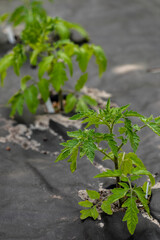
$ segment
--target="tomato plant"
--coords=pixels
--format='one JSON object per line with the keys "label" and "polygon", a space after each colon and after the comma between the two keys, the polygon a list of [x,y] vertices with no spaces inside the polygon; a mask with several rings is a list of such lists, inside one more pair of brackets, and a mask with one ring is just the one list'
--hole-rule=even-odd
{"label": "tomato plant", "polygon": [[[112,108],[110,106],[110,99],[108,101],[105,109],[101,109],[97,112],[93,110],[90,110],[86,112],[81,112],[70,118],[73,120],[83,119],[82,123],[87,124],[84,130],[80,130],[71,132],[68,132],[68,136],[73,138],[61,144],[64,148],[56,160],[56,162],[67,159],[70,164],[70,168],[73,173],[77,167],[77,161],[78,155],[81,159],[85,154],[92,164],[95,157],[95,152],[100,152],[103,156],[102,160],[108,160],[112,161],[114,165],[114,169],[105,171],[95,176],[95,178],[102,178],[113,177],[116,179],[115,188],[111,190],[112,194],[101,199],[99,192],[87,190],[88,196],[91,201],[87,200],[80,202],[79,204],[87,209],[81,211],[81,220],[90,217],[97,219],[99,215],[98,209],[99,203],[101,206],[101,210],[110,215],[112,215],[112,204],[118,201],[119,207],[126,209],[123,221],[127,221],[127,226],[130,233],[133,234],[138,222],[138,215],[139,211],[138,202],[141,202],[146,212],[150,215],[148,204],[148,196],[151,190],[151,186],[155,185],[155,180],[151,173],[147,170],[141,159],[137,156],[136,152],[138,148],[140,140],[138,133],[147,126],[160,137],[160,117],[154,118],[151,116],[148,118],[134,111],[128,109],[129,105]],[[137,186],[134,181],[138,179],[145,174],[148,179],[143,186]],[[128,142],[133,150],[133,152],[126,153],[123,149]],[[131,118],[138,118],[142,124],[133,124]],[[100,124],[106,126],[106,132],[104,133],[99,131]],[[89,128],[92,124],[96,128]],[[150,183],[150,187],[148,188],[148,180]],[[96,200],[94,203],[92,199]]]}
{"label": "tomato plant", "polygon": [[[88,34],[80,25],[66,21],[59,17],[51,18],[53,17],[48,16],[40,1],[31,1],[27,0],[20,6],[9,16],[5,14],[1,17],[1,21],[7,21],[13,24],[14,27],[22,23],[25,25],[20,35],[20,42],[7,54],[0,59],[0,73],[1,85],[4,86],[4,80],[6,77],[8,68],[13,67],[14,71],[17,76],[20,76],[20,70],[29,57],[30,64],[33,66],[38,66],[38,75],[36,80],[30,75],[22,76],[20,83],[20,89],[12,96],[8,102],[11,106],[11,116],[15,116],[16,110],[21,115],[23,111],[24,102],[27,105],[30,112],[35,113],[40,102],[38,96],[40,95],[45,103],[49,98],[51,87],[52,87],[59,97],[60,109],[65,111],[67,113],[73,110],[78,111],[85,111],[88,109],[88,105],[96,105],[97,103],[94,99],[87,95],[83,95],[80,91],[86,83],[88,78],[88,74],[87,70],[88,64],[92,56],[94,56],[99,69],[99,77],[101,77],[107,66],[107,61],[103,49],[99,46],[86,43],[80,46],[72,41],[70,39],[70,31],[73,29],[86,38],[88,38]],[[72,90],[68,89],[63,89],[69,79],[72,78],[74,70],[73,65],[74,58],[77,61],[81,74]],[[67,93],[66,103],[64,107],[62,99],[64,91]],[[50,37],[53,34],[58,37],[58,41],[53,41]]]}

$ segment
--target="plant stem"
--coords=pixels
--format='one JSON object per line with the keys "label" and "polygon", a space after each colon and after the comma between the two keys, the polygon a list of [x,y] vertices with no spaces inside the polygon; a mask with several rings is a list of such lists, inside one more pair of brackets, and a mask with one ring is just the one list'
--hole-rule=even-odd
{"label": "plant stem", "polygon": [[62,91],[61,89],[58,93],[58,99],[60,107],[60,111],[63,111],[64,110],[63,103],[63,98]]}
{"label": "plant stem", "polygon": [[98,152],[99,151],[102,153],[111,160],[113,161],[115,160],[111,158],[113,157],[110,157],[107,153],[103,151],[103,149],[98,148]]}
{"label": "plant stem", "polygon": [[[114,156],[114,162],[116,171],[117,170],[119,169],[118,166],[118,157]],[[116,177],[116,188],[119,188],[120,187],[118,183],[120,182],[120,178],[118,177]]]}
{"label": "plant stem", "polygon": [[121,143],[121,144],[118,148],[118,152],[119,152],[124,144],[125,143]]}

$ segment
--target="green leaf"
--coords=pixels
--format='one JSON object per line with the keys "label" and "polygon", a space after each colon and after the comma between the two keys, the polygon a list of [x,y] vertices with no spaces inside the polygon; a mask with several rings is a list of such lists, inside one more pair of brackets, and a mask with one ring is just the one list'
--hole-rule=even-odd
{"label": "green leaf", "polygon": [[140,131],[141,130],[141,126],[140,128],[137,124],[134,124],[133,127],[136,131]]}
{"label": "green leaf", "polygon": [[31,55],[30,60],[30,64],[34,66],[37,64],[37,60],[38,56],[42,51],[42,47],[40,47],[35,49],[34,49]]}
{"label": "green leaf", "polygon": [[83,207],[88,207],[86,208],[90,207],[89,208],[93,206],[93,203],[89,202],[91,201],[86,200],[84,201],[82,201],[78,203],[79,205]]}
{"label": "green leaf", "polygon": [[107,60],[104,53],[103,49],[99,46],[97,46],[93,45],[94,54],[96,58],[96,63],[98,64],[99,68],[99,76],[101,77],[103,73],[103,71],[104,73],[107,67]]}
{"label": "green leaf", "polygon": [[55,33],[59,35],[60,37],[60,39],[68,39],[70,35],[70,34],[69,30],[62,21],[57,21],[55,25]]}
{"label": "green leaf", "polygon": [[[88,108],[88,105],[92,106],[96,106],[97,104],[96,100],[87,95],[82,95],[84,96],[80,97],[77,103],[76,110],[76,112],[84,112],[86,117],[88,112],[88,114],[90,113],[92,114],[92,118],[93,116],[93,112],[90,112]],[[86,120],[82,121],[84,122],[88,122],[87,118]],[[89,126],[88,124],[86,127],[87,128]],[[91,124],[90,125],[95,124],[93,123]],[[94,121],[93,118],[91,119]]]}
{"label": "green leaf", "polygon": [[127,226],[129,231],[131,235],[134,233],[136,226],[138,222],[138,217],[137,215],[139,211],[137,207],[136,202],[137,198],[132,196],[133,197],[128,198],[124,203],[122,206],[123,208],[127,207],[127,209],[124,217],[122,221],[127,221]]}
{"label": "green leaf", "polygon": [[136,154],[131,152],[131,153],[126,154],[124,153],[120,153],[118,156],[118,161],[119,167],[125,175],[130,174],[133,167],[133,165],[135,165],[140,168],[143,169],[145,169],[145,167],[142,161],[138,158]]}
{"label": "green leaf", "polygon": [[130,105],[131,104],[128,104],[124,106],[118,108],[119,112],[123,113]]}
{"label": "green leaf", "polygon": [[92,163],[93,163],[95,156],[95,152],[97,149],[97,147],[94,143],[93,139],[90,138],[90,139],[85,140],[83,143],[82,147],[81,147],[83,151],[83,153],[85,153],[87,157],[91,162]]}
{"label": "green leaf", "polygon": [[151,173],[145,169],[142,169],[136,168],[132,170],[132,174],[139,175],[145,175],[149,177],[151,182],[152,187],[154,184],[155,186],[155,180]]}
{"label": "green leaf", "polygon": [[17,110],[20,116],[21,114],[22,116],[23,110],[24,100],[24,96],[19,92],[17,93],[13,96],[12,96],[8,102],[10,105],[11,103],[11,110],[10,117],[13,117],[15,114]]}
{"label": "green leaf", "polygon": [[113,194],[109,196],[107,200],[103,202],[102,206],[101,207],[104,212],[110,215],[112,215],[111,204],[115,202],[124,197],[127,193],[129,189],[130,188],[121,189],[123,188],[116,188],[112,190],[111,190]]}
{"label": "green leaf", "polygon": [[83,27],[78,24],[74,23],[73,23],[66,21],[63,20],[63,22],[65,25],[67,27],[71,29],[73,29],[80,33],[82,36],[88,39],[88,37],[89,39],[88,34]]}
{"label": "green leaf", "polygon": [[14,27],[20,24],[25,18],[26,11],[25,6],[22,5],[20,6],[14,10],[10,17],[9,21],[13,23]]}
{"label": "green leaf", "polygon": [[87,105],[84,100],[82,96],[78,101],[76,107],[76,112],[87,112],[89,110]]}
{"label": "green leaf", "polygon": [[54,67],[52,73],[50,75],[50,80],[56,92],[59,92],[61,88],[68,79],[65,71],[65,65],[63,63],[59,62],[58,62],[54,64]]}
{"label": "green leaf", "polygon": [[[64,52],[70,57],[72,57],[76,52],[77,54],[78,48],[79,47],[72,42],[68,40],[59,40],[62,41],[69,41],[64,47],[63,45]],[[56,44],[58,44],[57,42]]]}
{"label": "green leaf", "polygon": [[160,136],[160,125],[156,123],[152,122],[151,123],[147,123],[147,122],[142,119],[144,118],[140,118],[142,121],[143,122],[154,132],[158,135]]}
{"label": "green leaf", "polygon": [[97,101],[91,97],[87,95],[83,95],[83,97],[82,98],[85,103],[91,106],[97,106]]}
{"label": "green leaf", "polygon": [[120,177],[122,175],[122,171],[119,169],[117,170],[108,170],[105,172],[99,174],[95,176],[94,177],[94,178],[109,177]]}
{"label": "green leaf", "polygon": [[67,64],[70,72],[71,77],[73,74],[73,66],[72,62],[71,57],[70,57],[64,52],[60,51],[59,50],[58,55],[60,58],[61,59]]}
{"label": "green leaf", "polygon": [[138,156],[134,153],[130,152],[131,153],[126,154],[126,158],[127,157],[132,160],[132,164],[133,164],[142,169],[145,169],[145,167],[141,159],[137,157]]}
{"label": "green leaf", "polygon": [[5,21],[6,21],[9,15],[10,14],[6,13],[0,16],[0,24]]}
{"label": "green leaf", "polygon": [[79,147],[75,148],[72,152],[70,159],[69,158],[68,162],[71,162],[70,167],[72,173],[76,170],[77,166],[77,162],[78,152],[78,148]]}
{"label": "green leaf", "polygon": [[121,154],[123,153],[119,154],[119,159],[118,157],[119,163],[119,167],[124,175],[127,176],[127,174],[130,174],[133,167],[132,166],[132,160],[129,158],[128,158],[127,154]]}
{"label": "green leaf", "polygon": [[61,152],[55,161],[55,162],[59,162],[58,161],[66,159],[70,155],[75,151],[77,151],[77,150],[79,146],[79,140],[75,139],[71,139],[73,140],[69,140],[63,143],[60,144],[65,147]]}
{"label": "green leaf", "polygon": [[126,132],[126,128],[124,127],[120,127],[118,130],[120,134],[124,134]]}
{"label": "green leaf", "polygon": [[72,149],[70,148],[66,148],[62,150],[62,151],[56,159],[55,162],[56,162],[66,159],[68,156],[69,158],[70,153],[71,155]]}
{"label": "green leaf", "polygon": [[82,221],[83,220],[89,217],[92,217],[95,221],[97,219],[99,215],[97,211],[96,206],[93,207],[93,208],[82,210],[80,211],[81,215],[80,217]]}
{"label": "green leaf", "polygon": [[106,111],[109,112],[110,112],[110,101],[111,103],[110,99],[111,98],[109,98],[106,105]]}
{"label": "green leaf", "polygon": [[90,55],[86,48],[85,49],[82,45],[81,49],[80,47],[77,53],[77,60],[76,58],[77,62],[78,60],[79,66],[82,72],[85,72],[87,68],[89,60],[90,60]]}
{"label": "green leaf", "polygon": [[69,119],[73,120],[77,120],[82,119],[82,118],[87,116],[87,112],[89,115],[89,111],[84,113],[79,113],[74,115]]}
{"label": "green leaf", "polygon": [[96,220],[98,218],[99,214],[96,208],[96,207],[95,205],[92,209],[91,207],[91,214],[93,219]]}
{"label": "green leaf", "polygon": [[25,89],[24,93],[24,97],[27,105],[30,112],[34,114],[36,111],[39,104],[38,96],[38,92],[37,88],[33,85],[31,85],[31,86],[26,89]]}
{"label": "green leaf", "polygon": [[134,188],[134,192],[135,192],[139,200],[140,200],[144,207],[147,213],[150,215],[150,211],[148,205],[148,201],[145,197],[145,193],[143,191],[141,187],[136,187],[138,188]]}
{"label": "green leaf", "polygon": [[124,113],[123,113],[125,117],[142,117],[144,116],[134,111],[130,110],[128,112],[128,110]]}
{"label": "green leaf", "polygon": [[67,95],[66,102],[64,109],[66,113],[67,113],[71,112],[74,108],[77,102],[77,98],[71,93]]}
{"label": "green leaf", "polygon": [[24,46],[20,44],[18,44],[14,47],[13,52],[13,65],[15,74],[18,76],[20,75],[20,69],[25,61],[26,61],[27,58],[25,52]]}
{"label": "green leaf", "polygon": [[99,199],[100,198],[100,194],[96,191],[92,190],[86,190],[88,195],[90,199]]}
{"label": "green leaf", "polygon": [[61,145],[67,147],[68,148],[72,148],[76,147],[79,143],[79,140],[75,139],[71,139],[73,140],[69,140],[65,142],[61,143]]}
{"label": "green leaf", "polygon": [[81,210],[80,212],[81,214],[80,219],[83,220],[89,217],[92,217],[91,209],[84,209],[86,210]]}
{"label": "green leaf", "polygon": [[4,57],[0,59],[0,70],[1,86],[5,85],[4,84],[4,80],[6,76],[7,69],[11,66],[13,65],[13,53],[10,53],[4,56]]}
{"label": "green leaf", "polygon": [[78,91],[80,91],[82,89],[86,82],[88,78],[88,73],[86,73],[80,77],[77,82],[75,86],[75,90]]}
{"label": "green leaf", "polygon": [[40,79],[40,81],[38,83],[38,87],[41,95],[45,103],[48,99],[50,94],[49,89],[49,81],[46,79]]}
{"label": "green leaf", "polygon": [[137,136],[136,132],[133,132],[133,130],[131,122],[129,119],[125,118],[125,126],[127,135],[128,135],[131,146],[134,152],[136,152],[137,149],[139,145],[140,140],[138,134]]}
{"label": "green leaf", "polygon": [[101,206],[101,209],[106,213],[109,215],[112,215],[113,213],[111,209],[111,206],[109,201],[108,203],[107,199],[105,202],[104,200]]}
{"label": "green leaf", "polygon": [[157,117],[154,119],[157,125],[158,123],[160,126],[160,116],[158,117]]}
{"label": "green leaf", "polygon": [[78,137],[83,137],[83,133],[82,130],[79,129],[78,131],[67,132],[67,134],[69,137],[80,138]]}
{"label": "green leaf", "polygon": [[129,185],[128,184],[123,182],[121,182],[117,183],[125,189],[129,189]]}
{"label": "green leaf", "polygon": [[[142,188],[145,194],[147,190],[147,188],[148,182],[144,182],[143,186],[142,187]],[[148,189],[148,195],[151,195],[151,186],[149,184]]]}
{"label": "green leaf", "polygon": [[26,88],[27,87],[26,84],[29,80],[31,80],[32,77],[29,75],[24,76],[21,80],[21,89],[23,92]]}
{"label": "green leaf", "polygon": [[45,72],[47,72],[48,68],[49,70],[50,65],[52,62],[54,58],[53,54],[52,56],[48,56],[43,58],[39,65],[39,66],[38,74],[39,78],[42,78]]}
{"label": "green leaf", "polygon": [[118,156],[118,149],[116,141],[114,139],[114,135],[112,134],[105,134],[104,136],[104,140],[106,140],[107,141],[109,146],[111,150],[117,158]]}
{"label": "green leaf", "polygon": [[132,182],[142,177],[143,176],[131,176],[130,178],[131,182]]}

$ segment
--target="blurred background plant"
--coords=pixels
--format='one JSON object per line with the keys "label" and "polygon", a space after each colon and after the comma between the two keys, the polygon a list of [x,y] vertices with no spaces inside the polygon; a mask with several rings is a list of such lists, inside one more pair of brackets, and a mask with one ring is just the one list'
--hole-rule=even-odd
{"label": "blurred background plant", "polygon": [[[28,58],[32,67],[38,67],[38,80],[29,75],[23,76],[21,80],[20,89],[12,96],[8,102],[11,106],[11,116],[15,116],[16,110],[22,116],[24,103],[26,103],[28,108],[31,113],[36,113],[40,101],[38,97],[40,95],[42,100],[48,103],[50,95],[51,85],[58,96],[59,110],[63,110],[67,113],[73,110],[78,111],[85,111],[88,109],[88,105],[95,105],[97,104],[96,100],[87,95],[83,95],[80,91],[84,86],[88,78],[87,68],[90,58],[94,55],[99,68],[99,77],[101,77],[107,66],[107,61],[103,49],[99,46],[87,43],[89,39],[88,33],[78,24],[66,21],[59,17],[53,17],[48,16],[41,1],[36,1],[26,0],[10,14],[5,13],[0,18],[0,23],[5,22],[13,26],[14,28],[22,24],[22,30],[18,36],[16,36],[16,44],[12,51],[8,53],[0,59],[0,71],[1,85],[3,86],[7,73],[8,67],[13,67],[15,74],[19,77],[21,68]],[[69,79],[68,74],[71,78],[73,74],[73,58],[76,57],[76,60],[82,73],[75,85],[73,90],[63,89],[63,87]],[[79,44],[71,40],[71,30],[77,31],[85,40]],[[67,95],[64,107],[63,96],[66,92]]]}

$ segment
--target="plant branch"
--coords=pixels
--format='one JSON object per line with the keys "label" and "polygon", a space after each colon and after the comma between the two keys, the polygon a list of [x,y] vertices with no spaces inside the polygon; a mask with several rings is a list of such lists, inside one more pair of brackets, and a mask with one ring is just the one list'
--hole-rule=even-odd
{"label": "plant branch", "polygon": [[102,153],[111,160],[114,161],[114,159],[107,154],[103,149],[98,148],[98,152],[99,151]]}
{"label": "plant branch", "polygon": [[[114,162],[116,171],[117,170],[119,169],[118,164],[118,157],[114,156]],[[116,188],[119,188],[120,187],[118,183],[120,182],[120,177],[116,177]]]}
{"label": "plant branch", "polygon": [[118,148],[118,153],[122,147],[124,144],[125,143],[121,143],[119,147]]}

